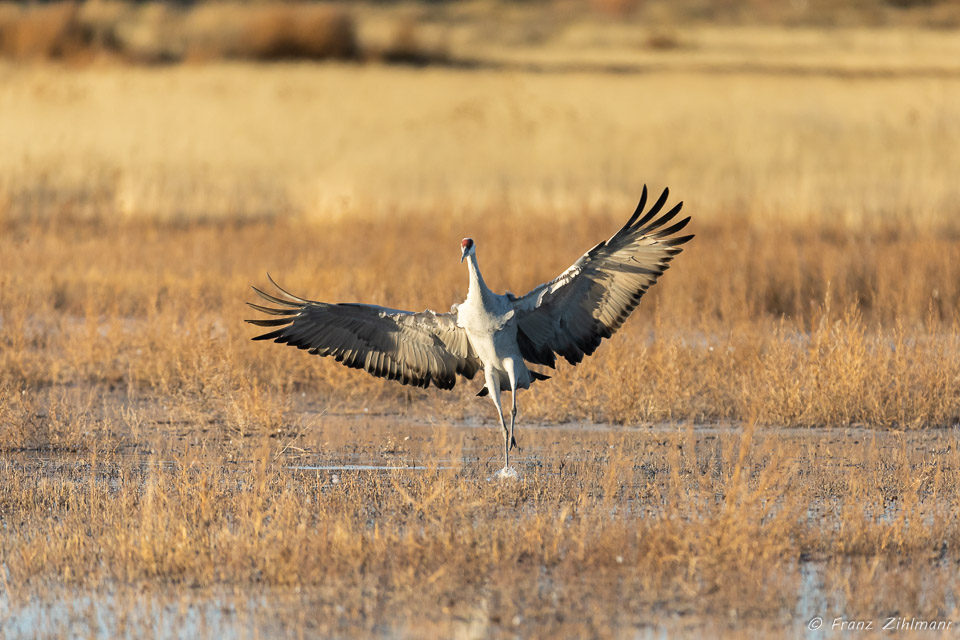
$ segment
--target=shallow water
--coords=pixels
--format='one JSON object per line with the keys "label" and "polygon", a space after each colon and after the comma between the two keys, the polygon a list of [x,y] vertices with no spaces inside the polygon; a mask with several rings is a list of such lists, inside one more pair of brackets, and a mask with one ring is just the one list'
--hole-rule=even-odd
{"label": "shallow water", "polygon": [[61,637],[66,638],[219,638],[223,639],[248,638],[270,634],[270,629],[263,626],[268,617],[263,615],[272,606],[264,596],[238,598],[231,594],[191,598],[187,595],[124,593],[107,591],[98,593],[86,592],[69,592],[50,599],[33,598],[14,606],[5,595],[0,598],[0,634],[5,638]]}
{"label": "shallow water", "polygon": [[[306,631],[296,619],[298,611],[308,610],[314,603],[298,589],[265,589],[254,594],[224,590],[213,592],[185,588],[178,591],[141,591],[121,585],[116,589],[97,592],[62,591],[48,599],[32,598],[14,605],[6,593],[0,595],[0,636],[7,638],[61,637],[66,638],[213,638],[225,640],[265,637],[300,637]],[[834,636],[829,628],[832,612],[843,611],[845,600],[841,591],[827,592],[824,579],[825,561],[799,562],[793,569],[798,575],[799,592],[795,609],[773,625],[745,631],[737,637],[767,637],[772,630],[780,638],[824,638]],[[646,640],[676,637],[699,637],[714,627],[709,619],[685,619],[669,615],[629,631],[629,637]],[[475,615],[452,621],[451,638],[473,638],[497,635],[499,628],[489,622],[489,602],[477,602]],[[379,625],[372,637],[389,638],[417,638],[417,629],[402,621],[396,621],[394,626]],[[825,628],[809,629],[809,622],[818,617],[824,619]],[[345,630],[344,636],[370,635],[358,629]]]}
{"label": "shallow water", "polygon": [[418,465],[400,466],[365,464],[345,464],[341,465],[298,465],[285,467],[288,469],[303,471],[380,471],[384,472],[391,471],[416,471],[439,470],[447,470],[458,469],[462,467],[448,465],[426,466]]}

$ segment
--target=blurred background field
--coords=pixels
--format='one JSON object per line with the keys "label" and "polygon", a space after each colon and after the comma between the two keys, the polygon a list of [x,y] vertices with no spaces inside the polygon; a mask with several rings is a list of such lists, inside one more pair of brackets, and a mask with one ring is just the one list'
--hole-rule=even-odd
{"label": "blurred background field", "polygon": [[[0,161],[0,215],[50,214],[66,206],[79,215],[177,218],[374,215],[401,210],[443,209],[447,216],[509,205],[518,211],[582,216],[583,209],[627,210],[643,181],[671,186],[697,205],[698,219],[737,212],[755,219],[807,220],[814,216],[866,225],[898,216],[923,224],[951,219],[958,203],[949,175],[955,174],[960,44],[949,17],[956,3],[762,3],[625,3],[614,16],[600,4],[462,3],[360,5],[202,4],[185,7],[157,4],[9,5],[0,29],[4,153]],[[64,15],[70,27],[41,30],[54,35],[82,31],[85,54],[72,55],[68,44],[31,45],[30,25],[48,14]],[[128,55],[124,24],[142,22],[151,53]],[[275,29],[252,44],[236,43],[259,29]],[[330,43],[296,44],[300,36],[329,37]],[[163,33],[154,14],[168,14],[172,27]]]}
{"label": "blurred background field", "polygon": [[[0,631],[7,635],[115,635],[152,629],[163,635],[373,635],[434,636],[703,634],[735,636],[803,635],[813,615],[957,617],[957,434],[960,412],[960,8],[956,2],[643,2],[599,0],[595,2],[67,4],[0,4],[0,520]],[[696,236],[618,334],[576,369],[564,364],[520,399],[521,482],[511,488],[487,482],[499,459],[494,413],[470,380],[450,392],[411,390],[276,344],[251,343],[249,284],[265,285],[265,271],[303,297],[443,311],[466,294],[458,240],[471,235],[491,288],[519,293],[554,276],[627,219],[644,184],[683,202]]]}

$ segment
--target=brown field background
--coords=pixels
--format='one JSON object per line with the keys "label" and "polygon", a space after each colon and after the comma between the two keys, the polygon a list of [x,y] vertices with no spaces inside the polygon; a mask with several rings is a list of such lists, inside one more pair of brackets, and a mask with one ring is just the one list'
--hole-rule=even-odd
{"label": "brown field background", "polygon": [[[353,61],[256,63],[220,60],[265,56],[194,52],[182,66],[115,54],[8,56],[0,65],[0,578],[0,628],[6,636],[136,634],[441,637],[803,634],[812,616],[956,618],[960,337],[960,40],[950,28],[950,2],[906,9],[881,5],[799,19],[782,10],[701,14],[656,12],[657,4],[599,3],[571,13],[508,6],[500,24],[480,5],[360,7],[348,12],[358,48]],[[683,202],[696,235],[621,331],[576,369],[565,364],[520,397],[518,483],[490,482],[501,452],[490,401],[473,397],[481,381],[465,381],[451,392],[413,390],[277,345],[252,342],[250,285],[267,285],[265,271],[296,294],[327,301],[368,301],[401,308],[446,310],[467,291],[458,240],[473,236],[485,278],[495,290],[520,293],[559,273],[631,214],[643,184]],[[388,44],[413,37],[427,67],[385,65]],[[427,468],[377,472],[335,468],[347,464]],[[193,10],[239,15],[214,4]]]}

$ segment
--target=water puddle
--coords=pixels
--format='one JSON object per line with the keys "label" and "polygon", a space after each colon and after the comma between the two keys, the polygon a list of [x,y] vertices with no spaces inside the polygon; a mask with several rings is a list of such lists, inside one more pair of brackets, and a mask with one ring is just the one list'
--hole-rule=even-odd
{"label": "water puddle", "polygon": [[288,469],[302,471],[367,471],[380,472],[403,471],[453,470],[462,468],[463,467],[449,465],[429,466],[418,465],[404,466],[364,464],[342,464],[340,465],[304,465],[288,466],[284,468]]}
{"label": "water puddle", "polygon": [[270,611],[269,603],[262,597],[224,595],[220,597],[197,597],[169,594],[70,592],[47,598],[33,597],[21,604],[12,604],[5,595],[0,596],[0,636],[7,638],[61,637],[70,638],[128,638],[145,637],[168,638],[217,638],[221,640],[256,637],[275,625],[266,613]]}

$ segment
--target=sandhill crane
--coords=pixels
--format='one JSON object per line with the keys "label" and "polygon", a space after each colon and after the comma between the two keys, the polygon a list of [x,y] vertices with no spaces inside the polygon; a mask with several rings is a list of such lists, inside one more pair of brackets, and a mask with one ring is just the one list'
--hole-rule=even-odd
{"label": "sandhill crane", "polygon": [[[470,379],[482,368],[485,382],[477,396],[489,395],[495,405],[503,434],[504,474],[511,475],[510,450],[517,445],[514,435],[517,411],[516,392],[549,377],[528,367],[527,363],[555,368],[557,354],[575,366],[617,330],[692,235],[676,236],[689,223],[689,216],[667,227],[682,208],[682,202],[658,217],[668,197],[667,188],[646,214],[647,189],[644,185],[640,203],[628,221],[611,238],[594,246],[561,275],[521,296],[496,294],[488,288],[479,270],[475,242],[469,237],[461,241],[461,263],[466,259],[470,283],[465,301],[446,313],[402,311],[369,304],[316,302],[290,294],[268,277],[280,293],[274,296],[254,287],[257,294],[277,307],[247,303],[254,309],[277,318],[250,320],[246,322],[273,330],[253,338],[288,344],[321,356],[331,356],[348,367],[361,368],[374,375],[420,387],[454,388],[458,374]],[[508,430],[501,405],[501,390],[510,389],[512,405]]]}

